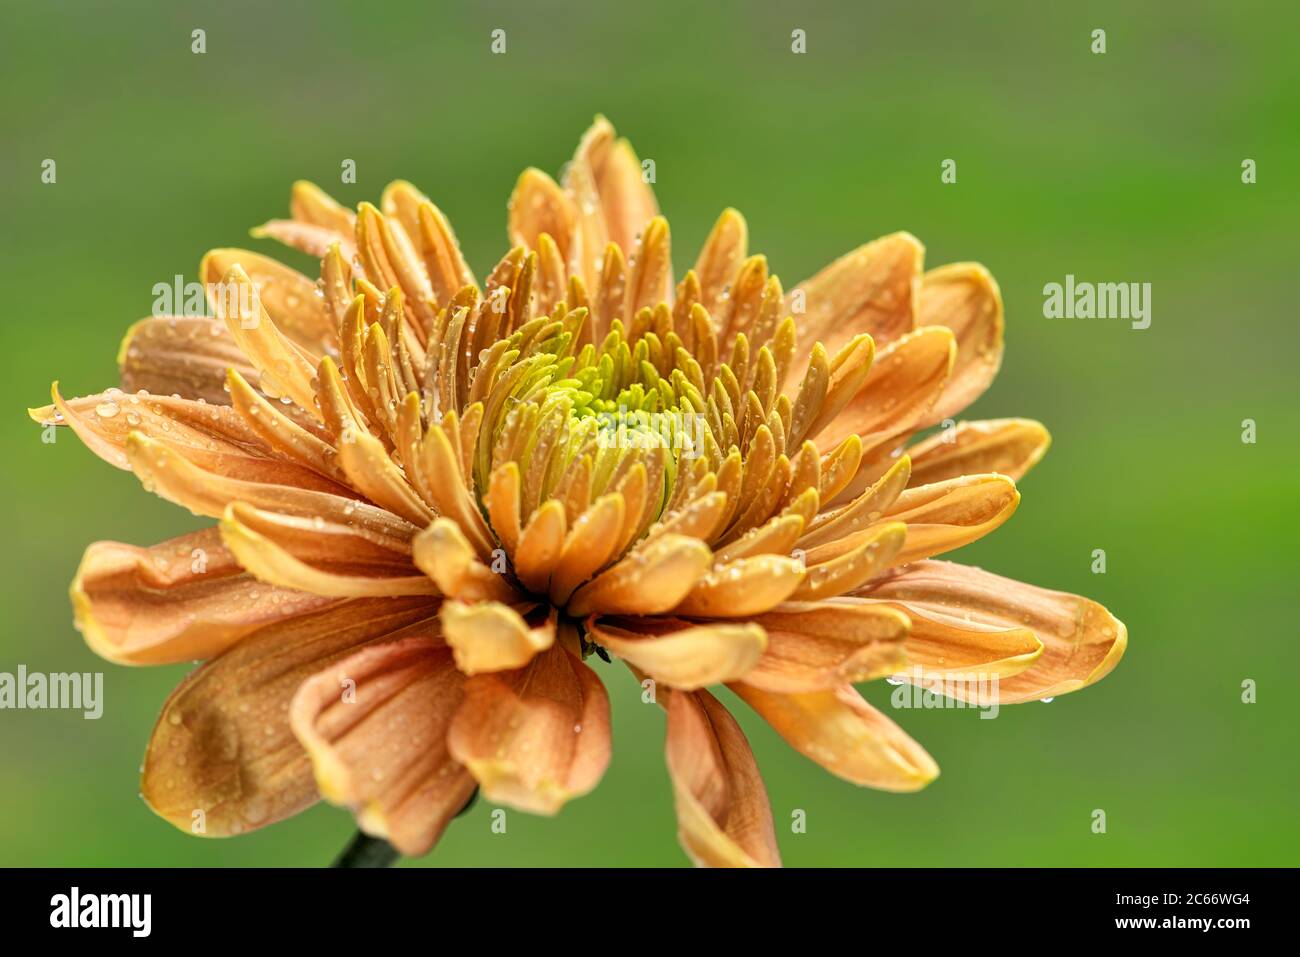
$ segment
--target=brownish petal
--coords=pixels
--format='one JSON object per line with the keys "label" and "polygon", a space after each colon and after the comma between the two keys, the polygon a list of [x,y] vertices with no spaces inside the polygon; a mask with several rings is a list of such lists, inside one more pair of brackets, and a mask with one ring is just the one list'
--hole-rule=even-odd
{"label": "brownish petal", "polygon": [[1050,435],[1042,424],[1028,419],[1002,419],[996,420],[962,422],[933,435],[908,449],[912,462],[912,485],[930,484],[971,474],[997,472],[1017,481],[1044,456],[1051,442]]}
{"label": "brownish petal", "polygon": [[678,615],[714,618],[729,618],[746,617],[767,611],[782,602],[799,588],[805,577],[804,565],[800,560],[780,555],[762,554],[716,566],[697,581],[683,600],[672,610]]}
{"label": "brownish petal", "polygon": [[[292,698],[303,681],[368,643],[435,632],[436,603],[425,599],[395,598],[348,600],[310,614],[268,624],[251,633],[221,655],[187,676],[165,703],[145,756],[141,793],[151,809],[183,830],[213,837],[238,834],[289,817],[316,802],[318,795],[310,760],[291,732],[287,713]],[[201,819],[203,830],[193,827]]]}
{"label": "brownish petal", "polygon": [[326,800],[351,808],[364,832],[387,840],[405,856],[422,856],[434,845],[451,819],[463,808],[476,786],[472,775],[451,757],[446,741],[448,728],[462,699],[464,679],[452,661],[450,650],[437,641],[421,636],[366,647],[305,681],[294,695],[289,714],[292,730],[312,761],[318,790]]}
{"label": "brownish petal", "polygon": [[217,529],[207,529],[144,548],[113,542],[96,542],[87,548],[70,590],[77,627],[95,652],[116,663],[137,665],[173,663],[213,657],[265,624],[327,607],[331,600],[295,591],[266,585],[244,571],[221,542]]}
{"label": "brownish petal", "polygon": [[69,426],[93,453],[116,467],[131,470],[127,447],[131,434],[136,434],[212,473],[261,484],[285,485],[334,494],[348,494],[349,490],[312,469],[277,456],[232,408],[179,398],[123,393],[119,390],[66,400],[60,395],[56,382],[52,388],[54,405],[28,411],[33,418],[46,423],[58,412],[61,423]]}
{"label": "brownish petal", "polygon": [[958,414],[982,394],[992,382],[999,370],[1003,349],[1003,304],[997,283],[984,266],[974,263],[955,263],[929,271],[922,277],[917,316],[917,326],[941,325],[953,330],[957,344],[957,355],[951,375],[932,412],[936,421]]}
{"label": "brownish petal", "polygon": [[415,563],[436,583],[444,595],[464,601],[490,601],[517,602],[524,599],[507,581],[504,576],[478,560],[471,545],[454,521],[439,517],[413,540],[413,554]]}
{"label": "brownish petal", "polygon": [[160,396],[175,395],[216,405],[229,405],[230,399],[225,390],[227,370],[233,368],[251,382],[257,383],[258,373],[221,320],[217,318],[162,316],[140,320],[129,328],[121,343],[117,358],[122,389],[130,394],[141,390]]}
{"label": "brownish petal", "polygon": [[795,694],[772,693],[740,682],[729,686],[797,750],[840,777],[858,785],[899,792],[920,790],[936,777],[939,769],[931,757],[890,719],[866,702],[852,686],[846,685],[836,689]]}
{"label": "brownish petal", "polygon": [[728,208],[721,214],[700,252],[695,267],[700,290],[700,302],[712,316],[718,316],[721,304],[730,296],[730,290],[741,264],[747,256],[747,225],[745,219],[737,210]]}
{"label": "brownish petal", "polygon": [[229,503],[241,501],[261,509],[307,518],[321,517],[326,521],[354,527],[387,539],[409,540],[415,533],[414,527],[391,513],[359,500],[294,486],[241,480],[204,469],[160,443],[134,432],[128,436],[126,451],[132,470],[149,490],[198,514],[220,519]]}
{"label": "brownish petal", "polygon": [[453,718],[447,742],[453,757],[470,770],[487,799],[537,814],[555,814],[568,800],[590,792],[600,780],[610,759],[609,699],[597,675],[566,647],[569,639],[535,656],[525,668],[511,672],[474,676],[465,682],[465,698]]}
{"label": "brownish petal", "polygon": [[1030,629],[1044,647],[1041,654],[1030,668],[1000,682],[1000,702],[1009,703],[1050,697],[1085,687],[1108,675],[1122,657],[1127,645],[1127,631],[1124,625],[1097,602],[1075,595],[1040,588],[959,564],[937,561],[923,561],[901,568],[865,591],[871,597],[895,601],[926,616],[951,623],[954,619],[1005,630]]}
{"label": "brownish petal", "polygon": [[780,860],[767,793],[745,735],[729,712],[708,691],[672,691],[668,693],[665,753],[675,797],[679,843],[698,867],[779,867]]}

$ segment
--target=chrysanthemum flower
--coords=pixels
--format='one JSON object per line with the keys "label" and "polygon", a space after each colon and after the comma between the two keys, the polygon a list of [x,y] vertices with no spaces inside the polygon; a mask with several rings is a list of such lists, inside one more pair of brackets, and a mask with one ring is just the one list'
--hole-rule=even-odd
{"label": "chrysanthemum flower", "polygon": [[765,788],[740,726],[707,687],[725,684],[803,754],[849,782],[898,792],[922,788],[939,772],[929,755],[852,686],[884,676],[998,675],[1002,703],[1055,696],[1091,684],[1113,669],[1127,643],[1124,626],[1095,602],[932,559],[997,529],[1019,504],[1015,481],[1044,454],[1047,431],[1023,418],[962,423],[909,446],[914,434],[959,413],[989,385],[1000,364],[1004,320],[998,287],[983,266],[958,263],[923,273],[921,243],[901,232],[857,248],[787,294],[763,257],[749,254],[744,218],[724,211],[687,276],[673,284],[668,230],[631,148],[598,119],[558,183],[535,169],[522,174],[508,208],[511,250],[478,285],[438,207],[404,181],[352,213],[304,182],[292,190],[292,216],[258,231],[322,259],[319,282],[252,251],[214,249],[200,265],[216,317],[152,317],[134,325],[120,350],[121,388],[32,410],[37,421],[68,424],[95,453],[217,526],[147,548],[102,542],[90,545],[71,589],[77,623],[93,649],[114,662],[147,665],[207,658],[167,700],[146,753],[141,790],[153,810],[183,829],[236,835],[297,813],[322,797],[353,809],[362,829],[412,856],[427,852],[477,788],[492,802],[547,815],[596,786],[611,756],[609,701],[591,656],[622,659],[666,712],[666,755],[684,849],[700,865],[773,865],[780,862]]}

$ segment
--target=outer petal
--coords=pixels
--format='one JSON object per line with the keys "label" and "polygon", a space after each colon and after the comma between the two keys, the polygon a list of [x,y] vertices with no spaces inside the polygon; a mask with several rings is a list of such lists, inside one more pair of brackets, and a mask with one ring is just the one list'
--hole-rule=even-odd
{"label": "outer petal", "polygon": [[670,691],[667,703],[666,761],[673,784],[678,822],[678,840],[696,865],[714,867],[777,867],[780,861],[767,793],[747,741],[737,722],[717,700],[706,691]]}
{"label": "outer petal", "polygon": [[1000,702],[1011,703],[1053,696],[1086,687],[1110,673],[1123,655],[1127,642],[1127,628],[1101,605],[1082,597],[1040,588],[953,563],[926,560],[901,569],[869,588],[869,596],[895,601],[928,616],[957,618],[1004,629],[1025,628],[1032,630],[1045,648],[1031,668],[1000,682]]}
{"label": "outer petal", "polygon": [[241,501],[267,511],[276,511],[307,518],[321,517],[327,521],[354,527],[363,532],[387,539],[409,540],[415,533],[414,527],[392,513],[359,500],[294,486],[242,480],[204,469],[160,443],[133,431],[126,441],[126,453],[133,470],[147,489],[198,514],[219,518],[231,502]]}
{"label": "outer petal", "polygon": [[995,420],[961,422],[918,443],[908,450],[912,460],[912,485],[932,484],[970,474],[996,472],[1017,481],[1042,458],[1050,445],[1050,435],[1041,423],[1025,419],[1001,419]]}
{"label": "outer petal", "polygon": [[851,685],[832,690],[797,694],[776,694],[741,683],[729,686],[775,728],[794,748],[835,774],[855,784],[891,791],[915,791],[925,786],[938,775],[938,767],[929,755],[887,717],[865,701]]}
{"label": "outer petal", "polygon": [[233,835],[283,819],[313,804],[318,797],[309,759],[291,733],[286,711],[301,682],[334,662],[370,642],[433,632],[436,605],[426,599],[394,599],[344,601],[319,612],[266,625],[188,676],[166,701],[146,753],[141,789],[148,806],[181,829],[211,837]]}
{"label": "outer petal", "polygon": [[70,590],[77,626],[92,649],[106,659],[123,664],[165,664],[211,657],[224,651],[245,635],[269,623],[315,611],[332,603],[329,599],[267,585],[244,572],[220,540],[217,529],[207,529],[144,548],[113,542],[98,542],[88,546]]}
{"label": "outer petal", "polygon": [[[796,287],[786,299],[786,309],[796,315],[801,354],[805,362],[815,342],[821,342],[831,356],[855,335],[865,332],[871,335],[877,347],[881,348],[911,331],[916,324],[917,295],[924,248],[917,238],[907,233],[896,233],[866,244],[845,255]],[[802,295],[805,311],[800,316],[797,306]]]}
{"label": "outer petal", "polygon": [[462,699],[464,680],[445,645],[425,637],[416,637],[367,647],[302,683],[289,709],[292,729],[312,760],[319,792],[329,801],[351,807],[364,831],[386,839],[407,856],[426,854],[473,793],[475,779],[451,757],[446,742],[447,730]]}
{"label": "outer petal", "polygon": [[954,263],[927,272],[921,282],[917,326],[942,325],[951,329],[956,336],[958,351],[952,373],[933,411],[936,421],[957,414],[979,397],[993,381],[1000,367],[1003,349],[1003,304],[997,283],[983,266],[975,263]]}
{"label": "outer petal", "polygon": [[588,793],[599,781],[610,759],[609,702],[599,678],[574,654],[559,644],[536,656],[526,667],[514,672],[474,676],[465,683],[465,699],[453,719],[447,742],[453,757],[470,769],[488,799],[538,814],[554,814],[571,798]]}
{"label": "outer petal", "polygon": [[51,390],[54,405],[28,411],[30,416],[40,422],[53,421],[68,425],[93,453],[115,467],[129,470],[131,466],[126,450],[131,433],[138,433],[214,473],[260,483],[281,484],[345,495],[349,490],[312,469],[277,456],[232,408],[172,397],[123,393],[114,389],[100,394],[65,400],[54,383]]}
{"label": "outer petal", "polygon": [[131,325],[122,341],[117,358],[122,389],[132,393],[141,390],[158,395],[178,395],[186,399],[203,400],[214,405],[229,405],[230,399],[224,390],[228,368],[234,368],[250,382],[258,382],[258,373],[239,347],[223,321],[215,318],[162,316],[143,319]]}

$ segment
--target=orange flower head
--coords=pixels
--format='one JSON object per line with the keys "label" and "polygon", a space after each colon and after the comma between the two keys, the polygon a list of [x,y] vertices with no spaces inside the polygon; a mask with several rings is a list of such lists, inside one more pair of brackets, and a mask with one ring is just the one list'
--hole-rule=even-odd
{"label": "orange flower head", "polygon": [[932,558],[997,529],[1020,503],[1015,483],[1047,450],[1048,432],[1033,420],[950,421],[986,389],[1001,363],[1004,313],[997,285],[983,266],[961,263],[923,272],[921,243],[901,232],[861,246],[787,293],[762,256],[749,254],[746,221],[732,209],[721,214],[691,270],[674,284],[668,229],[632,149],[600,118],[584,136],[561,184],[532,168],[521,175],[509,205],[510,250],[479,285],[439,208],[405,181],[352,213],[306,182],[292,189],[291,216],[256,231],[321,259],[319,281],[252,251],[213,249],[199,266],[213,315],[151,317],[133,325],[120,351],[121,387],[32,409],[37,421],[70,426],[100,457],[139,476],[145,488],[218,524],[147,549],[105,541],[89,546],[71,589],[77,623],[95,652],[128,665],[207,659],[166,702],[146,754],[142,790],[152,809],[181,828],[212,836],[233,835],[298,813],[321,797],[352,809],[362,829],[412,856],[427,852],[477,788],[492,802],[546,815],[597,786],[610,758],[609,698],[589,658],[622,659],[667,715],[666,754],[684,850],[699,865],[778,865],[779,857],[765,789],[741,727],[707,687],[725,684],[803,754],[851,783],[896,791],[919,790],[939,773],[932,758],[852,685],[892,675],[974,701],[969,673],[992,678],[1000,703],[1042,699],[1087,686],[1112,670],[1127,644],[1124,626],[1097,603]]}

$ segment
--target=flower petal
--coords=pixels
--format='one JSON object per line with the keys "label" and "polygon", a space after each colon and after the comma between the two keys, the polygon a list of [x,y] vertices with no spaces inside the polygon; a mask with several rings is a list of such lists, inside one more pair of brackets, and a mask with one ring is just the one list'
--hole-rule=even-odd
{"label": "flower petal", "polygon": [[60,395],[56,382],[52,388],[53,406],[28,411],[37,421],[48,421],[56,412],[93,453],[118,468],[132,469],[126,448],[133,432],[149,438],[161,448],[171,450],[205,470],[251,482],[290,486],[335,494],[348,494],[349,489],[310,468],[277,456],[244,421],[235,409],[180,398],[123,393],[119,390],[66,400]]}
{"label": "flower petal", "polygon": [[488,566],[479,561],[471,545],[456,523],[446,518],[438,518],[413,540],[414,559],[419,568],[426,573],[444,594],[463,601],[521,601],[523,597],[512,588],[503,575],[496,573]]}
{"label": "flower petal", "polygon": [[954,263],[927,272],[922,278],[918,305],[917,326],[943,325],[952,330],[956,336],[957,354],[951,375],[933,411],[935,421],[958,414],[982,394],[992,382],[999,369],[1003,351],[1003,304],[997,283],[983,266],[976,263]]}
{"label": "flower petal", "polygon": [[200,281],[206,285],[219,284],[235,264],[242,265],[256,289],[260,300],[277,328],[295,342],[317,356],[322,355],[327,347],[338,344],[337,326],[328,314],[324,299],[317,292],[315,281],[274,259],[242,249],[213,249],[204,256],[199,269]]}
{"label": "flower petal", "polygon": [[851,685],[845,685],[837,689],[796,694],[778,694],[741,683],[734,683],[728,686],[766,720],[797,750],[838,776],[855,784],[884,790],[905,792],[921,789],[938,775],[938,767],[927,753],[886,716],[867,703]]}
{"label": "flower petal", "polygon": [[936,420],[929,413],[948,379],[956,354],[955,338],[949,329],[931,326],[917,329],[891,344],[878,354],[865,383],[840,414],[815,437],[820,447],[827,448],[852,434],[860,435],[863,444],[862,461],[868,462],[893,448],[898,439]]}
{"label": "flower petal", "polygon": [[[525,667],[535,655],[553,646],[556,634],[556,618],[553,613],[543,621],[530,623],[518,609],[495,601],[472,603],[448,601],[442,607],[441,620],[446,642],[452,647],[458,667],[467,675],[512,670]],[[519,606],[525,614],[530,606]]]}
{"label": "flower petal", "polygon": [[70,589],[76,624],[94,652],[115,663],[141,665],[183,662],[215,656],[265,624],[320,609],[331,603],[329,599],[265,585],[243,570],[222,543],[216,529],[209,528],[145,548],[114,542],[95,542],[87,548]]}
{"label": "flower petal", "polygon": [[665,755],[675,795],[679,843],[698,867],[779,867],[780,860],[767,793],[748,742],[738,724],[722,704],[706,691],[687,692],[675,689],[668,693]]}
{"label": "flower petal", "polygon": [[261,509],[310,518],[319,516],[328,521],[355,527],[381,537],[408,540],[416,533],[414,527],[391,513],[362,501],[328,493],[287,485],[262,483],[237,479],[204,469],[163,445],[134,431],[128,437],[125,450],[133,470],[147,489],[198,514],[220,519],[230,502],[242,501]]}
{"label": "flower petal", "polygon": [[[285,532],[285,522],[294,522],[293,517],[277,518],[242,503],[232,503],[226,510],[220,523],[222,541],[241,565],[260,580],[286,588],[329,597],[347,598],[424,595],[437,597],[440,593],[435,583],[409,563],[392,562],[377,566],[354,562],[311,562],[294,554],[292,539],[288,549],[276,538]],[[303,519],[296,519],[298,529],[313,524]],[[345,526],[335,526],[335,531],[348,532]]]}
{"label": "flower petal", "polygon": [[803,562],[786,556],[763,554],[718,565],[698,580],[683,600],[672,610],[678,615],[712,618],[739,618],[762,613],[781,603],[799,588],[805,577]]}
{"label": "flower petal", "polygon": [[175,394],[187,399],[202,400],[213,405],[228,405],[231,399],[225,392],[227,369],[233,368],[251,382],[257,382],[259,374],[242,351],[222,320],[200,316],[192,317],[163,316],[143,319],[133,324],[122,340],[117,358],[122,390],[132,393],[142,390],[160,396]]}
{"label": "flower petal", "polygon": [[1015,512],[1021,498],[1015,484],[1005,476],[992,474],[967,476],[905,490],[886,511],[884,520],[907,523],[907,539],[893,564],[901,565],[955,549],[978,539],[999,527]]}
{"label": "flower petal", "polygon": [[757,662],[744,676],[744,683],[769,692],[788,693],[828,690],[850,683],[875,679],[900,671],[907,661],[904,643],[909,631],[909,616],[901,610],[861,600],[840,599],[817,602],[787,602],[754,620],[768,633],[767,647]]}
{"label": "flower petal", "polygon": [[1044,456],[1052,440],[1046,428],[1036,421],[1024,419],[1002,419],[996,420],[961,422],[930,437],[908,449],[912,462],[912,485],[919,485],[935,483],[969,474],[997,472],[1017,481]]}
{"label": "flower petal", "polygon": [[164,705],[146,754],[141,784],[142,795],[152,809],[181,829],[212,837],[233,835],[283,819],[316,802],[318,795],[309,759],[292,734],[285,712],[302,681],[367,643],[433,632],[436,604],[424,598],[360,599],[337,603],[318,612],[267,624],[186,677]]}
{"label": "flower petal", "polygon": [[450,651],[439,642],[422,636],[368,646],[305,681],[294,695],[290,710],[291,728],[311,759],[318,788],[324,799],[352,808],[364,832],[387,839],[402,855],[425,855],[468,801],[476,785],[472,776],[451,757],[446,741],[448,728],[462,699],[464,678],[454,665]]}
{"label": "flower petal", "polygon": [[629,615],[661,614],[675,607],[707,571],[712,560],[712,551],[698,539],[676,534],[663,534],[635,549],[629,556],[602,573],[575,593],[565,609],[573,617],[584,617],[594,613]]}
{"label": "flower petal", "polygon": [[[786,299],[787,311],[796,315],[802,360],[795,366],[800,369],[810,354],[814,343],[820,342],[832,356],[858,333],[869,333],[880,349],[911,331],[916,324],[917,299],[924,248],[917,238],[907,233],[896,233],[866,244],[841,257],[813,277],[799,284]],[[803,315],[797,307],[800,296],[804,301]]]}
{"label": "flower petal", "polygon": [[1031,667],[1000,682],[1000,701],[1005,704],[1059,695],[1088,686],[1110,673],[1123,655],[1127,644],[1127,628],[1100,604],[1079,596],[1040,588],[955,563],[926,560],[901,568],[863,592],[871,597],[893,601],[940,620],[958,619],[1005,629],[1029,628],[1045,647]]}
{"label": "flower petal", "polygon": [[587,621],[588,638],[629,663],[664,685],[689,690],[736,679],[747,673],[758,660],[767,643],[763,628],[753,624],[715,623],[697,623],[675,618],[653,618],[593,617]]}
{"label": "flower petal", "polygon": [[592,791],[603,775],[610,758],[609,702],[604,688],[596,674],[564,646],[557,644],[533,658],[526,667],[517,671],[471,677],[465,684],[465,697],[452,722],[447,739],[452,757],[470,769],[487,799],[537,814],[554,814],[569,800]]}

